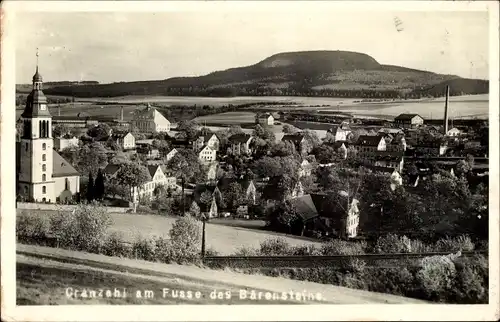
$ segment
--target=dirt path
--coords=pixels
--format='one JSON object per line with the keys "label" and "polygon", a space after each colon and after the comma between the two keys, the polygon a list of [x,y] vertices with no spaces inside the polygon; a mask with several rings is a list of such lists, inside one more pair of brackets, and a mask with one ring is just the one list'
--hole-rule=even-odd
{"label": "dirt path", "polygon": [[[126,288],[129,294],[133,294],[137,291],[149,289],[154,291],[155,297],[148,299],[137,299],[132,296],[126,299],[88,299],[83,302],[91,304],[100,303],[131,304],[180,304],[184,303],[217,304],[285,304],[290,303],[316,304],[320,303],[331,304],[401,303],[426,303],[419,300],[328,285],[257,275],[248,275],[227,271],[214,270],[190,266],[157,263],[98,255],[29,245],[17,245],[18,284],[18,301],[27,304],[71,304],[83,300],[66,297],[65,291],[69,286],[75,289],[88,288]],[[164,288],[196,292],[199,291],[203,296],[198,299],[182,299],[162,296]],[[225,299],[215,299],[210,296],[215,289]],[[250,299],[253,290],[257,299]],[[266,299],[266,292],[269,293],[270,299]],[[282,297],[283,293],[287,294],[286,298]],[[302,298],[297,298],[298,292]]]}

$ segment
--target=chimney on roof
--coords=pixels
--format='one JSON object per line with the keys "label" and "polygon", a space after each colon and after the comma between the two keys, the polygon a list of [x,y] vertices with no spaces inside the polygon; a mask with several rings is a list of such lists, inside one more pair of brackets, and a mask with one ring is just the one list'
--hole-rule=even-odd
{"label": "chimney on roof", "polygon": [[444,120],[444,135],[446,135],[448,131],[448,110],[449,92],[449,87],[447,84],[446,88],[445,97],[445,103]]}

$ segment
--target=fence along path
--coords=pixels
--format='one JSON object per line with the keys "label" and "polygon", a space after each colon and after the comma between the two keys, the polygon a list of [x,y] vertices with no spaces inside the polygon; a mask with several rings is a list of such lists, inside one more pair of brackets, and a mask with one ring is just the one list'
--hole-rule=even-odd
{"label": "fence along path", "polygon": [[435,256],[463,256],[468,257],[480,255],[488,256],[488,251],[478,251],[474,252],[458,252],[454,254],[450,252],[412,253],[374,254],[350,255],[316,256],[205,256],[203,259],[204,264],[208,266],[219,267],[246,268],[306,268],[325,267],[341,265],[351,260],[356,259],[365,261],[368,266],[387,267],[396,267],[417,265],[420,260],[426,257]]}

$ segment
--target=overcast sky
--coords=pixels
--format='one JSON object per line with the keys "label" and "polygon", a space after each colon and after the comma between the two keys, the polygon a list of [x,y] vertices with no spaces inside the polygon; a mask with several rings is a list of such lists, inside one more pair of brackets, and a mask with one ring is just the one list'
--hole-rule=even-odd
{"label": "overcast sky", "polygon": [[[45,81],[76,80],[95,80],[102,82],[167,79],[171,77],[204,75],[213,71],[254,64],[278,52],[313,50],[344,50],[362,52],[370,55],[380,63],[396,65],[471,78],[488,79],[488,14],[479,12],[369,12],[309,12],[305,10],[301,13],[258,12],[209,12],[117,13],[21,13],[16,18],[16,83],[30,83],[36,64],[36,47],[40,48],[40,69]],[[402,23],[398,32],[395,22],[396,16]]]}

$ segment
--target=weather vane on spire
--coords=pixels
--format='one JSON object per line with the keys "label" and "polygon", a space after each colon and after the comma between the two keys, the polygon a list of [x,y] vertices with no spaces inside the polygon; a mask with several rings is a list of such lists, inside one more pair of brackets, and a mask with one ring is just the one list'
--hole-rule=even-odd
{"label": "weather vane on spire", "polygon": [[39,49],[37,46],[36,51],[36,71],[38,72],[39,55]]}

